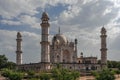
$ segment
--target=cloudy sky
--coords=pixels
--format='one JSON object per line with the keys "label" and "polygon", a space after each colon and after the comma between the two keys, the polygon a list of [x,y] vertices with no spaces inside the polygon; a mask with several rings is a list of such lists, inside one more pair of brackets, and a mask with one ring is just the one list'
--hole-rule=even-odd
{"label": "cloudy sky", "polygon": [[21,32],[23,40],[22,42],[23,58],[23,63],[38,62],[40,62],[40,51],[41,29],[40,24],[41,22],[40,17],[41,19],[41,15],[45,10],[48,14],[50,19],[50,25],[51,23],[50,30],[50,41],[52,37],[52,36],[58,33],[58,28],[60,25],[61,29],[61,33],[62,33],[69,39],[67,40],[74,41],[75,38],[79,39],[78,40],[78,57],[80,53],[80,52],[84,52],[84,56],[97,56],[99,60],[100,58],[100,30],[103,25],[107,29],[107,33],[108,37],[107,38],[108,58],[110,60],[120,60],[120,8],[120,0],[0,0],[0,54],[5,54],[8,58],[10,61],[14,61],[15,63],[16,57],[16,52],[15,54],[16,48],[16,34],[19,30]]}

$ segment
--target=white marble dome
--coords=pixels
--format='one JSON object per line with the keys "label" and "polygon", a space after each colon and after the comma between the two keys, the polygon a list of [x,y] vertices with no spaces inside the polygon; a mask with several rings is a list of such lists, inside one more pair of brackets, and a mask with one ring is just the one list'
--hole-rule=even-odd
{"label": "white marble dome", "polygon": [[53,38],[53,42],[56,38],[57,42],[59,39],[59,43],[60,45],[67,44],[67,38],[62,34],[56,34]]}

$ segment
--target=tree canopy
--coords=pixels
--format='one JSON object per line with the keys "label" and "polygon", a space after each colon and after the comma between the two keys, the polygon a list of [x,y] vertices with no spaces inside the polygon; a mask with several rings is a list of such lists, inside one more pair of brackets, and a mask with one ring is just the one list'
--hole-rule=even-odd
{"label": "tree canopy", "polygon": [[61,67],[58,63],[57,66],[57,68],[53,68],[52,71],[51,70],[53,80],[75,80],[80,77],[80,73],[78,71],[66,69]]}
{"label": "tree canopy", "polygon": [[107,64],[108,68],[118,68],[120,71],[120,61],[107,61]]}
{"label": "tree canopy", "polygon": [[96,74],[95,73],[96,77],[95,75],[96,79],[97,80],[115,80],[114,72],[112,70],[108,69],[103,69],[103,70]]}
{"label": "tree canopy", "polygon": [[9,79],[10,80],[22,80],[23,78],[23,76],[24,74],[20,72],[11,70],[9,69],[2,69],[1,72],[2,70],[2,74],[1,75]]}
{"label": "tree canopy", "polygon": [[11,69],[15,69],[16,64],[7,60],[9,59],[4,55],[0,55],[0,69],[7,68]]}

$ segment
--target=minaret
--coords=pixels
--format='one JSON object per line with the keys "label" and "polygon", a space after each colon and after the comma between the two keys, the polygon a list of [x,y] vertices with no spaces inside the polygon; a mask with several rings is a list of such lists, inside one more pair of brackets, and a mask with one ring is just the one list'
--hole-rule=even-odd
{"label": "minaret", "polygon": [[107,35],[106,34],[106,29],[103,27],[102,26],[101,33],[101,37],[100,35],[101,39],[101,50],[100,48],[101,54],[101,64],[102,68],[108,67],[106,66],[107,64],[107,52],[106,43],[106,39]]}
{"label": "minaret", "polygon": [[50,48],[49,35],[49,29],[50,25],[48,21],[49,19],[49,18],[46,12],[43,12],[41,20],[42,20],[42,23],[40,24],[41,26],[41,31],[42,29],[41,34],[41,43],[40,41],[41,45],[41,62],[46,63],[50,62],[50,51],[49,46]]}
{"label": "minaret", "polygon": [[18,65],[22,64],[22,54],[21,45],[22,37],[20,32],[18,32],[17,35],[17,40],[16,38],[17,44],[16,50],[17,48],[16,53],[16,64]]}
{"label": "minaret", "polygon": [[73,62],[77,62],[77,39],[75,39],[75,52],[73,58]]}

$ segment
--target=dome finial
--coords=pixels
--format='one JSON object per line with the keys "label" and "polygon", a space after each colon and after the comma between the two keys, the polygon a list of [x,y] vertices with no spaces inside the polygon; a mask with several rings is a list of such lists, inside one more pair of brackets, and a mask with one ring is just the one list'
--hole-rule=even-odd
{"label": "dome finial", "polygon": [[44,8],[44,12],[46,12],[46,8]]}

